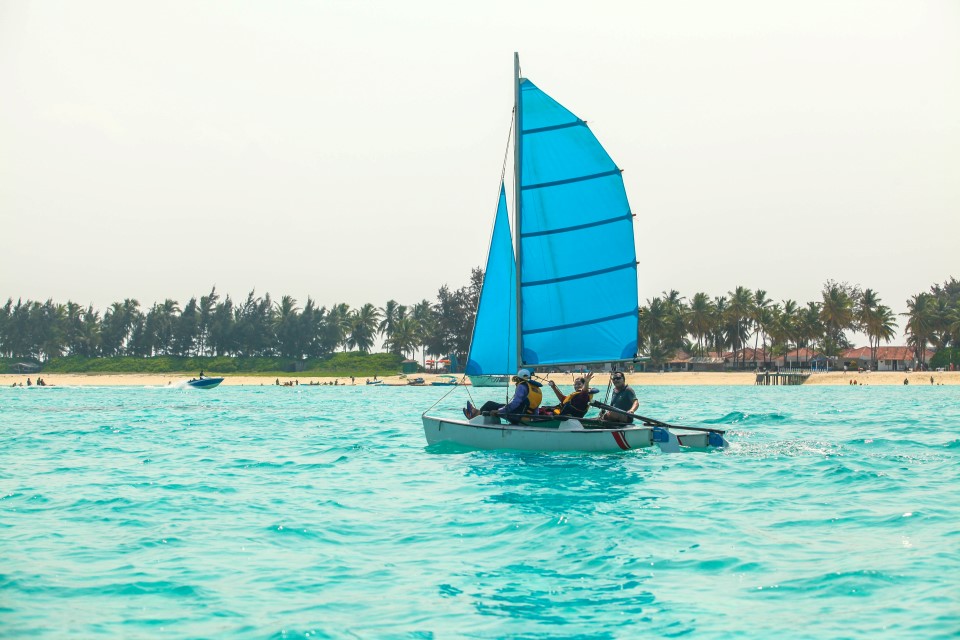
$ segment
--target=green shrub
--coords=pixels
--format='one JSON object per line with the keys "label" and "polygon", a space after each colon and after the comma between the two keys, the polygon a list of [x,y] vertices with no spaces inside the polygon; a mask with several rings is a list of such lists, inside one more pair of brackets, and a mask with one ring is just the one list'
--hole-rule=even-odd
{"label": "green shrub", "polygon": [[951,364],[956,366],[960,366],[960,348],[940,349],[930,360],[929,365],[932,368],[947,367]]}

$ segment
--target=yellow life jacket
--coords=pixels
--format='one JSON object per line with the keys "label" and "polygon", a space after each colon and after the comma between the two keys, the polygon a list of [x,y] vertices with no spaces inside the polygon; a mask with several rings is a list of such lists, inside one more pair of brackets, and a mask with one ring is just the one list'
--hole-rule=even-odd
{"label": "yellow life jacket", "polygon": [[[565,409],[572,415],[579,417],[583,417],[589,408],[589,402],[591,395],[589,391],[585,389],[580,391],[576,391],[564,397],[560,405],[553,409],[553,413],[558,415],[563,414]],[[572,401],[576,396],[584,396],[585,400],[584,402],[585,408],[571,406]]]}
{"label": "yellow life jacket", "polygon": [[517,385],[527,385],[527,400],[528,404],[525,408],[526,412],[531,413],[535,411],[542,403],[542,394],[541,387],[539,384],[524,380]]}

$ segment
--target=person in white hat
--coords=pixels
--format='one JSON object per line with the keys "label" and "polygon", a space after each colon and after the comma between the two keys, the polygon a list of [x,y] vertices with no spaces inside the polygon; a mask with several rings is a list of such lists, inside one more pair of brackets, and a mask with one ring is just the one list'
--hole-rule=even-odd
{"label": "person in white hat", "polygon": [[541,383],[531,380],[532,373],[527,369],[522,367],[512,379],[516,386],[514,395],[510,402],[505,405],[494,401],[488,401],[478,409],[469,402],[463,411],[465,416],[470,419],[482,413],[489,413],[495,416],[503,414],[510,423],[517,424],[520,420],[521,415],[535,413],[542,401]]}

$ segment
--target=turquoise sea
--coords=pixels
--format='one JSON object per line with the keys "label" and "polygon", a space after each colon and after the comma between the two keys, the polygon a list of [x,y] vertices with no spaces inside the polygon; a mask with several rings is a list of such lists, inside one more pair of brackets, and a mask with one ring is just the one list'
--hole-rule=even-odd
{"label": "turquoise sea", "polygon": [[[960,636],[960,387],[636,387],[646,414],[671,421],[727,427],[732,446],[727,452],[663,454],[653,449],[603,455],[470,451],[425,445],[419,415],[447,392],[446,388],[264,386],[203,391],[165,388],[0,388],[0,638],[244,638],[941,638]],[[461,387],[437,407],[453,415],[468,396]]]}

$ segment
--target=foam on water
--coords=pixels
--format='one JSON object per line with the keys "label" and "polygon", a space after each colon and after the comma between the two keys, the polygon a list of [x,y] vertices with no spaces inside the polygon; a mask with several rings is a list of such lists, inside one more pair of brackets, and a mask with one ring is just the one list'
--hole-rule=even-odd
{"label": "foam on water", "polygon": [[960,389],[953,387],[637,387],[646,414],[675,423],[724,426],[733,445],[727,452],[664,455],[653,449],[606,455],[473,451],[450,445],[425,446],[419,414],[439,400],[437,411],[455,416],[467,396],[438,388],[266,387],[195,389],[78,388],[36,392],[0,388],[0,636],[83,637],[632,637],[947,637],[960,632],[960,557],[956,552],[960,538]]}

